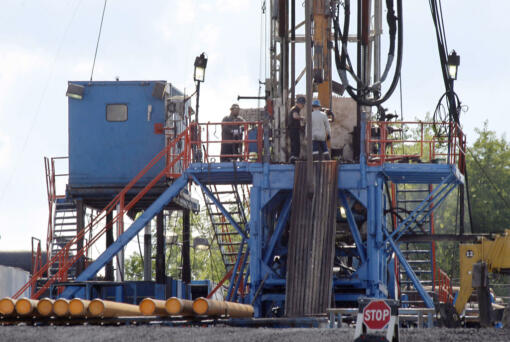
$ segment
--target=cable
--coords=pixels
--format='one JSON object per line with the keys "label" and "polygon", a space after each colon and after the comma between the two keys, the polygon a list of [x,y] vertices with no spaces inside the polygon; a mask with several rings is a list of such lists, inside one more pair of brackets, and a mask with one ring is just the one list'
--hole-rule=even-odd
{"label": "cable", "polygon": [[[387,19],[390,35],[390,46],[386,66],[380,81],[370,86],[362,83],[358,76],[353,78],[361,85],[362,89],[356,89],[349,85],[349,83],[346,72],[348,71],[352,75],[354,74],[347,50],[350,10],[350,1],[346,0],[344,4],[344,24],[343,35],[340,29],[339,20],[339,5],[336,11],[331,11],[335,14],[333,19],[335,38],[334,50],[335,52],[335,62],[337,67],[337,71],[341,80],[350,96],[360,105],[373,106],[379,105],[386,101],[393,93],[399,80],[402,64],[403,38],[403,25],[402,0],[397,0],[397,16],[395,16],[393,8],[393,0],[386,0],[387,12]],[[394,58],[395,40],[395,34],[397,37],[397,60],[392,82],[386,93],[381,98],[378,88],[385,79],[391,67]],[[371,92],[379,98],[373,100],[368,100],[364,97]],[[338,39],[341,34],[342,40],[342,54],[340,55],[338,44]],[[355,91],[359,92],[356,95]]]}
{"label": "cable", "polygon": [[104,18],[105,11],[107,3],[107,0],[105,0],[103,9],[102,14],[101,20],[98,37],[96,45],[96,47],[93,62],[91,74],[90,79],[92,82],[95,65],[98,49],[100,39],[101,35]]}

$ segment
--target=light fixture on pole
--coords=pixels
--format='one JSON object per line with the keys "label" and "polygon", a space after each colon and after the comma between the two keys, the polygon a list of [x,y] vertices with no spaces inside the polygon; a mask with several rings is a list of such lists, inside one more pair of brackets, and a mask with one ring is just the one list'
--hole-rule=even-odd
{"label": "light fixture on pole", "polygon": [[209,240],[204,237],[197,237],[193,239],[193,248],[196,250],[205,250],[209,249],[210,245]]}
{"label": "light fixture on pole", "polygon": [[201,141],[199,121],[199,107],[200,87],[200,83],[205,81],[205,72],[207,65],[208,60],[204,53],[200,54],[202,55],[196,57],[194,65],[194,79],[196,82],[196,110],[195,119],[197,136],[196,137],[197,143],[194,147],[194,156],[195,162],[201,162]]}
{"label": "light fixture on pole", "polygon": [[458,53],[454,50],[453,51],[448,57],[448,70],[449,76],[451,80],[456,80],[457,78],[458,68],[460,64],[460,56],[456,54]]}
{"label": "light fixture on pole", "polygon": [[195,69],[194,70],[194,80],[198,82],[204,82],[205,78],[205,72],[207,65],[207,58],[203,52],[201,55],[196,57],[194,65]]}

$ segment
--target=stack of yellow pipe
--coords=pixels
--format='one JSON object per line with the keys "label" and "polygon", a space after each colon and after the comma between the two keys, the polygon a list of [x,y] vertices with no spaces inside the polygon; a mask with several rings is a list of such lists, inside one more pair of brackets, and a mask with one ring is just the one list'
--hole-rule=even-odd
{"label": "stack of yellow pipe", "polygon": [[193,303],[193,310],[195,314],[200,316],[204,315],[209,316],[228,316],[234,318],[243,318],[252,317],[254,312],[253,310],[253,306],[245,304],[241,304],[233,302],[220,301],[204,298],[202,297],[197,299]]}
{"label": "stack of yellow pipe", "polygon": [[92,317],[100,317],[107,318],[123,316],[137,316],[142,315],[140,311],[139,306],[131,304],[109,301],[99,299],[95,299],[90,302],[88,307],[88,311]]}
{"label": "stack of yellow pipe", "polygon": [[69,310],[69,314],[73,317],[84,317],[88,315],[88,309],[91,302],[90,300],[81,299],[77,298],[73,298],[69,303],[68,310]]}
{"label": "stack of yellow pipe", "polygon": [[193,314],[193,301],[189,300],[180,299],[176,297],[172,297],[168,299],[167,300],[165,305],[166,311],[167,313],[172,316],[192,316]]}
{"label": "stack of yellow pipe", "polygon": [[0,299],[0,315],[5,316],[9,316],[14,314],[15,310],[16,300],[13,299],[9,297],[5,297],[5,298]]}
{"label": "stack of yellow pipe", "polygon": [[53,311],[57,317],[64,317],[69,315],[69,301],[66,299],[60,298],[55,301],[53,305]]}
{"label": "stack of yellow pipe", "polygon": [[40,315],[44,317],[48,317],[52,315],[53,311],[54,300],[49,298],[42,298],[37,304],[37,311]]}
{"label": "stack of yellow pipe", "polygon": [[30,316],[35,314],[36,312],[37,305],[39,301],[37,300],[26,298],[22,298],[17,300],[15,305],[15,309],[18,315],[23,316]]}

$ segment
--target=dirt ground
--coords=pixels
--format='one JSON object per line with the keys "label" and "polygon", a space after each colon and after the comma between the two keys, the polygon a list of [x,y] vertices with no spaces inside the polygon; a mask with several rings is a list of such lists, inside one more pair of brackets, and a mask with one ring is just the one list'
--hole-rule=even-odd
{"label": "dirt ground", "polygon": [[[92,326],[57,327],[53,326],[36,327],[28,326],[0,326],[0,342],[20,341],[29,342],[58,342],[62,341],[91,342],[105,342],[120,341],[125,342],[152,341],[177,341],[196,342],[237,341],[243,342],[266,341],[303,342],[324,341],[352,341],[353,328],[331,329],[273,329],[263,328],[197,327],[188,327],[182,328],[144,325],[146,326],[124,326],[114,327]],[[484,341],[489,342],[510,341],[510,331],[501,329],[443,329],[435,328],[431,329],[402,329],[400,341],[407,342],[431,341],[435,342],[446,341],[451,342]]]}

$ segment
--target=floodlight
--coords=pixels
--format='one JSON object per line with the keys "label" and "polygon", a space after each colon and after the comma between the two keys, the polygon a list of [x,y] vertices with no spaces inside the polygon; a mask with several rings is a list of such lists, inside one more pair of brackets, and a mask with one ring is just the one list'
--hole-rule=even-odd
{"label": "floodlight", "polygon": [[66,96],[70,97],[71,98],[80,100],[83,99],[84,90],[84,86],[72,83],[68,83],[68,87],[67,89]]}

